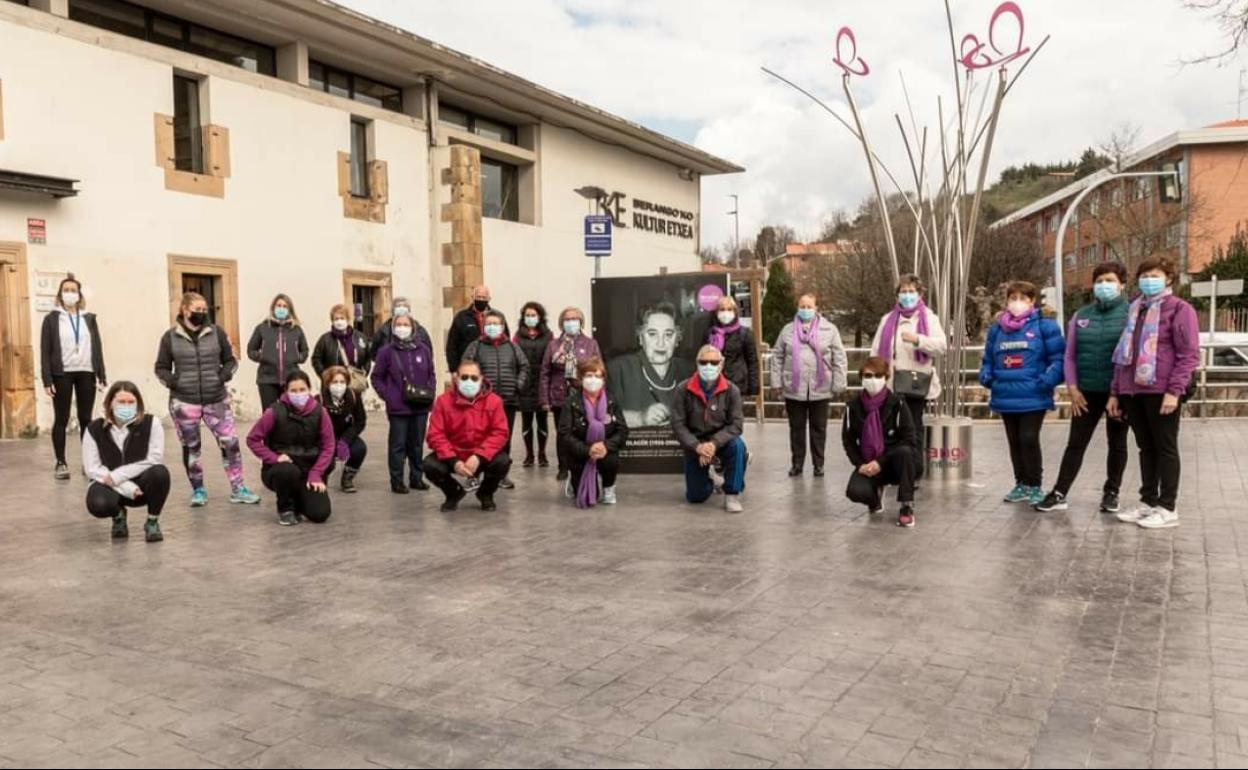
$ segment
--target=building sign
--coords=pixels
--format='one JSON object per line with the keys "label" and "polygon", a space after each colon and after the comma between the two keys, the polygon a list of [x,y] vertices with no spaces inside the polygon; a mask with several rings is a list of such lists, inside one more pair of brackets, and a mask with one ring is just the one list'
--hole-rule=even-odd
{"label": "building sign", "polygon": [[28,226],[28,243],[33,244],[46,244],[46,220],[33,218],[28,218],[27,222]]}
{"label": "building sign", "polygon": [[612,251],[612,227],[613,221],[610,215],[586,215],[584,222],[584,251],[587,256],[610,256]]}
{"label": "building sign", "polygon": [[597,198],[598,208],[610,218],[615,228],[624,229],[628,228],[686,240],[695,240],[696,212],[637,198],[631,198],[625,193],[616,191],[602,195]]}

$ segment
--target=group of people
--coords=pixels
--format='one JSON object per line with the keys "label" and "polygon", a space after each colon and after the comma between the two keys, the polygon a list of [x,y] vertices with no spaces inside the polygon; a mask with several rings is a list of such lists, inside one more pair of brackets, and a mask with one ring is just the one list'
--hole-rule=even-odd
{"label": "group of people", "polygon": [[[331,514],[328,480],[340,463],[339,489],[352,494],[367,454],[365,392],[371,387],[383,403],[388,421],[388,480],[395,495],[438,487],[450,512],[471,492],[485,511],[495,510],[496,491],[515,487],[508,475],[518,415],[526,467],[548,467],[549,423],[553,414],[558,479],[579,508],[617,502],[616,481],[631,425],[651,421],[631,413],[611,382],[631,375],[606,364],[579,308],[564,308],[553,331],[540,302],[525,302],[515,334],[483,285],[453,320],[444,350],[451,383],[440,393],[432,340],[403,297],[394,300],[391,316],[371,340],[354,327],[348,306],[333,306],[328,330],[310,347],[290,297],[279,293],[247,344],[263,413],[245,438],[248,449],[262,462],[261,482],[275,494],[279,524],[326,521]],[[1181,408],[1200,358],[1195,310],[1171,291],[1178,273],[1166,259],[1147,259],[1136,270],[1137,298],[1128,301],[1127,268],[1115,262],[1102,263],[1093,274],[1095,300],[1072,316],[1066,334],[1037,308],[1037,288],[1026,281],[1009,284],[1006,307],[989,330],[979,377],[1005,427],[1016,484],[1003,499],[1042,511],[1063,510],[1089,443],[1103,417],[1110,444],[1101,510],[1149,529],[1176,526],[1180,465],[1177,440]],[[132,381],[114,382],[105,395],[102,416],[92,421],[96,388],[108,387],[97,319],[85,309],[81,284],[71,276],[62,281],[41,333],[42,380],[54,406],[55,478],[67,480],[66,435],[72,404],[76,402],[91,514],[113,520],[114,537],[127,537],[126,509],[146,507],[145,538],[160,541],[159,516],[170,490],[163,436]],[[924,412],[941,391],[935,360],[947,350],[947,339],[916,275],[899,280],[895,307],[882,319],[860,373],[862,392],[846,401],[841,440],[852,470],[846,496],[881,514],[885,487],[897,486],[898,526],[915,526],[915,491],[924,467]],[[670,397],[657,404],[684,453],[686,500],[701,504],[720,491],[727,511],[740,513],[749,453],[743,439],[744,399],[758,394],[760,356],[731,296],[721,298],[693,370],[676,376]],[[261,497],[247,488],[229,386],[238,366],[227,335],[212,322],[204,296],[186,293],[173,326],[160,339],[154,373],[169,390],[169,410],[180,444],[194,509],[206,505],[200,424],[214,436],[222,455],[232,503],[257,504]],[[805,294],[771,350],[772,393],[784,400],[790,431],[790,477],[802,476],[808,451],[815,476],[823,476],[830,405],[847,387],[847,357],[837,327],[819,312],[816,296]],[[1059,477],[1050,492],[1044,492],[1040,431],[1064,380],[1074,417]],[[1136,435],[1142,478],[1139,506],[1123,512],[1119,505],[1128,429]],[[320,391],[300,366],[310,358]],[[655,346],[676,344],[656,336]]]}

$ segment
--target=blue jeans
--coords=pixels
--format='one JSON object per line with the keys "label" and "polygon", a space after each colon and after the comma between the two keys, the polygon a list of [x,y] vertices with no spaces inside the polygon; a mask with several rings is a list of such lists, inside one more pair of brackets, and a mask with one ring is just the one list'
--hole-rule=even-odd
{"label": "blue jeans", "polygon": [[[735,437],[716,452],[722,463],[724,478],[723,488],[726,495],[736,495],[743,492],[748,454],[746,445],[741,437]],[[710,476],[710,467],[701,465],[698,455],[692,452],[685,452],[684,467],[686,486],[686,499],[691,503],[703,503],[714,494],[714,484]]]}
{"label": "blue jeans", "polygon": [[420,414],[389,416],[388,462],[391,485],[396,486],[403,484],[404,459],[408,462],[409,485],[416,485],[423,480],[422,452],[427,426],[428,412]]}

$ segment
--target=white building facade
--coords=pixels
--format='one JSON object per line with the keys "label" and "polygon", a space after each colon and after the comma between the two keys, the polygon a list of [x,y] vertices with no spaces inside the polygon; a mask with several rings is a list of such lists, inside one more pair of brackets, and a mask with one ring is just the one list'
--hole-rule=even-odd
{"label": "white building facade", "polygon": [[357,326],[368,332],[386,319],[392,296],[407,296],[439,347],[451,317],[482,279],[493,288],[494,304],[513,319],[524,300],[540,300],[553,314],[568,304],[588,309],[594,261],[582,255],[583,217],[598,208],[615,219],[614,253],[602,262],[604,277],[699,270],[700,177],[742,170],[735,165],[410,34],[322,0],[146,0],[142,6],[116,0],[0,0],[0,339],[1,435],[13,436],[51,423],[51,406],[38,381],[38,330],[60,279],[70,272],[82,281],[88,309],[97,313],[109,377],[137,381],[157,414],[165,414],[163,389],[152,373],[158,338],[169,325],[184,290],[207,294],[214,318],[229,334],[242,364],[233,386],[240,414],[256,415],[255,368],[241,349],[279,291],[291,295],[311,344],[328,328],[328,308],[339,302],[355,307]]}

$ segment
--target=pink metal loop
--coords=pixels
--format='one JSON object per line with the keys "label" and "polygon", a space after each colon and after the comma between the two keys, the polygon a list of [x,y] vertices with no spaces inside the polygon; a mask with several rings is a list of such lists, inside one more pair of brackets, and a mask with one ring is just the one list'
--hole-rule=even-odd
{"label": "pink metal loop", "polygon": [[[836,38],[836,54],[833,61],[846,75],[866,76],[870,73],[870,69],[866,62],[858,54],[856,39],[852,29],[846,26],[838,31]],[[850,49],[847,56],[844,50],[845,41],[849,42]]]}
{"label": "pink metal loop", "polygon": [[[988,44],[991,48],[992,54],[985,52],[986,47],[975,34],[969,34],[964,37],[961,44],[961,64],[969,70],[974,70],[997,66],[1003,66],[1024,56],[1030,52],[1031,48],[1024,45],[1025,23],[1023,12],[1017,3],[1010,0],[999,4],[991,16],[988,34]],[[1008,15],[1016,19],[1018,27],[1017,38],[1004,49],[997,42],[998,24],[1002,17]]]}

